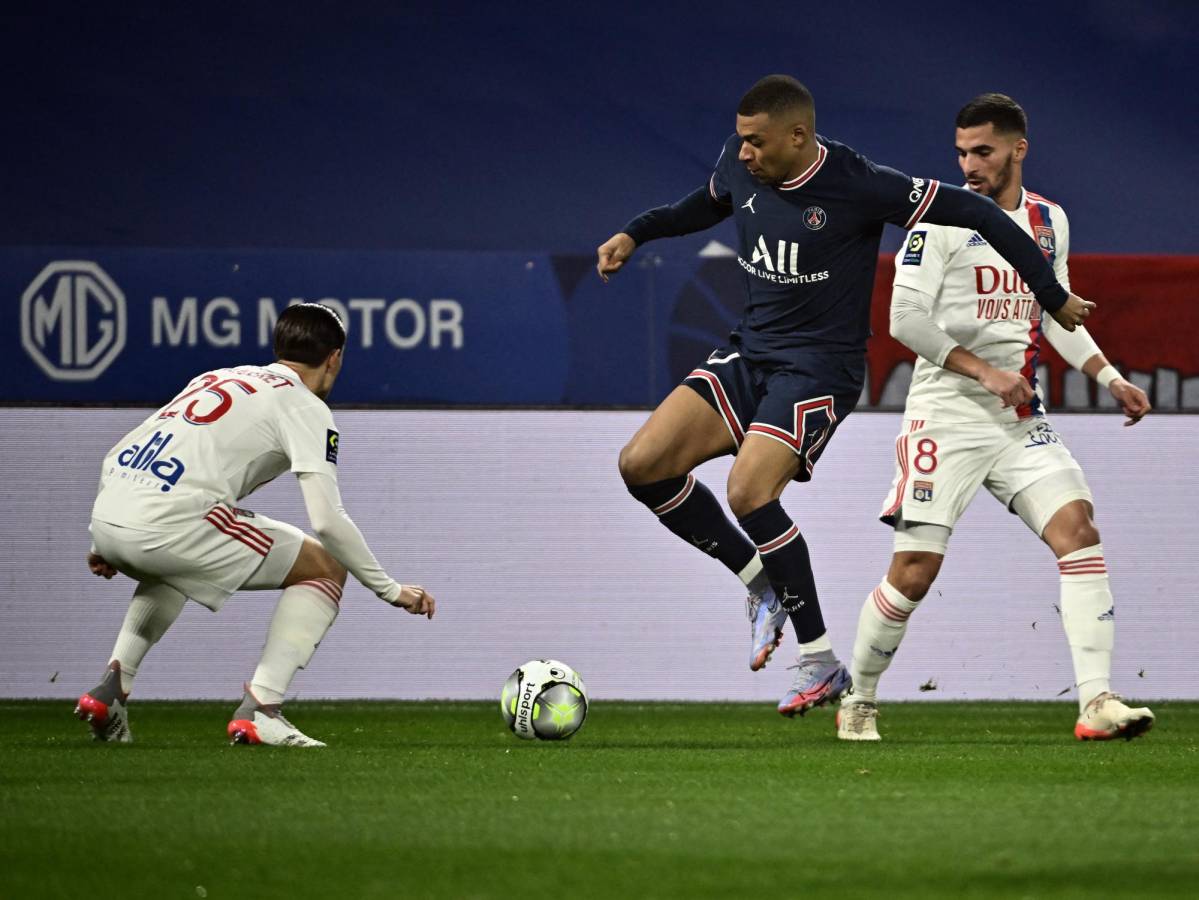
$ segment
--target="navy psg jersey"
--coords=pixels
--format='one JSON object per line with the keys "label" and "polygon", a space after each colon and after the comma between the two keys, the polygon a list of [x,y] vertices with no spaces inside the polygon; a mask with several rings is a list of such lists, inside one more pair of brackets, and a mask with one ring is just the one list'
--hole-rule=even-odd
{"label": "navy psg jersey", "polygon": [[885,222],[909,229],[920,220],[975,229],[1017,269],[1047,311],[1061,307],[1068,298],[1036,244],[988,198],[932,180],[911,177],[875,164],[846,146],[817,135],[818,157],[807,170],[785,183],[765,184],[752,176],[738,157],[741,140],[735,133],[726,141],[708,185],[673,205],[648,210],[623,229],[637,242],[703,230],[732,215],[737,226],[738,260],[746,279],[748,299],[744,315],[730,337],[749,361],[787,363],[799,349],[819,347],[823,351],[863,352],[869,335],[870,308],[881,236]]}
{"label": "navy psg jersey", "polygon": [[848,147],[818,136],[818,157],[808,170],[786,183],[767,185],[754,178],[737,158],[741,139],[734,134],[726,143],[708,187],[712,199],[731,208],[738,234],[738,262],[745,274],[749,298],[742,321],[732,335],[749,359],[770,357],[773,351],[816,344],[828,349],[863,350],[869,335],[870,308],[881,235],[886,221],[907,229],[918,221],[939,188],[937,182],[911,178],[889,168],[877,166]]}

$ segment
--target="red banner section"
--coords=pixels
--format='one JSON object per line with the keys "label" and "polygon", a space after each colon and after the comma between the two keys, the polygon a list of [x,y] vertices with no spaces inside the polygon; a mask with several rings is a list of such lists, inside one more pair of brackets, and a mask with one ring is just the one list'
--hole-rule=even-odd
{"label": "red banner section", "polygon": [[[1077,255],[1070,258],[1071,289],[1098,306],[1086,325],[1105,356],[1128,378],[1146,390],[1157,409],[1199,411],[1199,256],[1148,256]],[[868,353],[871,406],[897,404],[898,366],[914,361],[914,354],[889,336],[889,306],[895,259],[889,256],[880,258],[873,297],[872,320],[873,336]],[[1049,407],[1083,409],[1112,404],[1096,401],[1096,388],[1066,390],[1066,374],[1073,371],[1046,341],[1042,340],[1040,364],[1046,368]],[[888,386],[894,375],[897,384]]]}

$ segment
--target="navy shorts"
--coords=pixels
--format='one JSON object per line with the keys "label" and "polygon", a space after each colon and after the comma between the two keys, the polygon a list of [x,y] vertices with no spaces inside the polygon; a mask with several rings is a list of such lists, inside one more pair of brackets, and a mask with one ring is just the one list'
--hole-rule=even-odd
{"label": "navy shorts", "polygon": [[796,480],[802,482],[811,480],[814,467],[838,426],[854,409],[859,399],[864,376],[864,355],[859,353],[795,352],[787,363],[756,364],[745,360],[735,345],[716,350],[684,379],[683,383],[695,390],[720,414],[734,441],[736,454],[748,433],[760,434],[786,444],[801,458]]}

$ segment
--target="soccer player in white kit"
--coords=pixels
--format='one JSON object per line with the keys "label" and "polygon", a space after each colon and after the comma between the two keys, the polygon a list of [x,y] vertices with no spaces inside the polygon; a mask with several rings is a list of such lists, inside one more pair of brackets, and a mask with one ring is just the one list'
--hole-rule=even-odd
{"label": "soccer player in white kit", "polygon": [[[1007,263],[977,234],[961,228],[922,224],[911,231],[897,257],[891,309],[891,334],[918,354],[896,450],[896,472],[880,516],[895,528],[894,553],[887,575],[867,598],[860,616],[851,669],[854,685],[837,714],[838,737],[847,740],[877,740],[877,687],[906,631],[908,620],[940,570],[952,529],[981,484],[1052,549],[1060,572],[1060,611],[1073,660],[1080,710],[1074,733],[1081,740],[1129,739],[1150,729],[1154,716],[1147,708],[1131,709],[1109,687],[1114,631],[1114,609],[1102,544],[1094,523],[1092,497],[1080,467],[1045,417],[1036,382],[1037,343],[1043,333],[1065,360],[1111,392],[1133,425],[1151,409],[1145,393],[1119,376],[1082,326],[1069,333],[1041,311],[1029,290]],[[983,94],[966,105],[956,117],[956,148],[968,188],[989,196],[1038,242],[1063,286],[1067,285],[1068,220],[1061,207],[1022,188],[1022,162],[1028,150],[1026,117],[1021,107],[1003,94]]]}
{"label": "soccer player in white kit", "polygon": [[[295,673],[306,666],[335,618],[348,572],[387,603],[433,618],[436,600],[420,586],[398,584],[384,571],[342,506],[337,481],[338,433],[326,400],[341,369],[346,333],[340,318],[330,308],[311,302],[290,307],[279,316],[274,333],[275,364],[249,365],[206,372],[117,443],[105,458],[90,527],[93,543],[87,562],[92,572],[109,579],[119,572],[139,582],[101,682],[79,700],[75,714],[90,723],[96,740],[130,742],[126,701],[143,658],[180,614],[188,597],[216,612],[237,590],[283,590],[271,622],[260,661],[226,730],[234,743],[311,747],[326,746],[297,730],[280,712],[284,696]],[[240,499],[288,470],[296,474],[317,541],[293,526],[238,507]]]}

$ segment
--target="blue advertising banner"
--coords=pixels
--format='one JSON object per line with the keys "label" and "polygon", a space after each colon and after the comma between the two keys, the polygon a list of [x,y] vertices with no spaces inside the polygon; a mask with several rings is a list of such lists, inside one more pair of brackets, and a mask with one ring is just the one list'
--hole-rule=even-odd
{"label": "blue advertising banner", "polygon": [[332,306],[348,325],[347,366],[332,399],[341,404],[551,404],[563,402],[568,374],[568,314],[550,257],[500,253],[271,251],[42,248],[0,249],[0,286],[10,326],[0,331],[0,346],[17,370],[6,379],[0,402],[160,403],[173,390],[204,369],[271,360],[272,329],[280,311],[292,302],[316,301]]}
{"label": "blue advertising banner", "polygon": [[[192,377],[215,367],[272,361],[272,331],[279,312],[292,302],[317,301],[333,307],[348,325],[347,364],[331,398],[334,407],[498,406],[653,407],[713,349],[725,343],[745,304],[744,272],[730,253],[716,245],[704,255],[642,251],[608,284],[597,278],[592,256],[472,252],[0,248],[0,307],[9,327],[0,328],[0,349],[13,370],[0,386],[0,404],[160,405]],[[1078,257],[1071,261],[1071,282],[1100,308],[1087,327],[1106,354],[1162,410],[1199,410],[1199,361],[1190,338],[1195,310],[1187,291],[1199,273],[1199,257]],[[876,277],[866,381],[859,408],[902,409],[910,379],[914,355],[887,335],[892,261],[883,257]],[[1113,409],[1116,401],[1045,347],[1037,374],[1054,408]],[[1163,320],[1177,325],[1168,336],[1156,331]]]}

